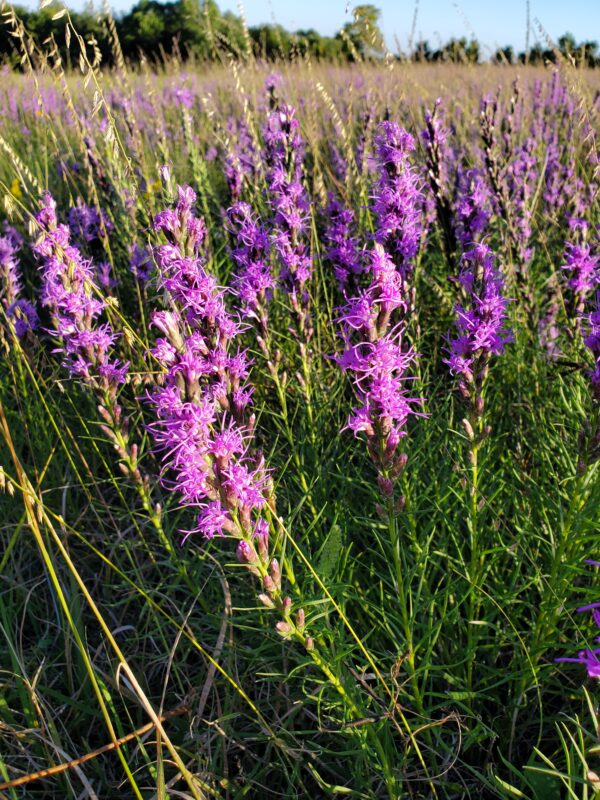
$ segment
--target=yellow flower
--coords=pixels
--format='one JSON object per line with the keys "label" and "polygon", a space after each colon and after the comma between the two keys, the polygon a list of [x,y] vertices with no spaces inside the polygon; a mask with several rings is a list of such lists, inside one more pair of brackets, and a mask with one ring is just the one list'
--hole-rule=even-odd
{"label": "yellow flower", "polygon": [[23,196],[19,180],[18,178],[15,178],[12,183],[10,189],[11,194],[16,198],[19,199]]}

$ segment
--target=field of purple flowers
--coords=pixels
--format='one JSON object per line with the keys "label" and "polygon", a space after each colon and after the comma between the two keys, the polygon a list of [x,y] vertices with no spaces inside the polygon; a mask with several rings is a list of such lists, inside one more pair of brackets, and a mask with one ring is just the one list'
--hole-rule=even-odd
{"label": "field of purple flowers", "polygon": [[554,69],[359,64],[341,69],[299,61],[276,70],[254,62],[200,68],[101,72],[92,51],[71,32],[80,72],[67,72],[51,47],[42,64],[22,32],[24,74],[3,73],[0,89],[0,498],[0,797],[11,798],[466,798],[591,798],[600,789],[597,630],[600,626],[599,558],[600,354],[600,78],[565,63]]}

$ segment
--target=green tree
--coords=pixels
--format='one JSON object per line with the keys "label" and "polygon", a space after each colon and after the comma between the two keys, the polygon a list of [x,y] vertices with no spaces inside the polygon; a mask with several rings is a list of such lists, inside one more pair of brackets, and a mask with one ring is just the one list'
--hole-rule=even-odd
{"label": "green tree", "polygon": [[342,40],[348,40],[353,44],[349,49],[347,44],[349,58],[353,56],[352,48],[362,57],[367,59],[381,57],[386,51],[385,41],[379,26],[380,10],[371,4],[357,5],[353,10],[353,21],[345,24],[343,28]]}

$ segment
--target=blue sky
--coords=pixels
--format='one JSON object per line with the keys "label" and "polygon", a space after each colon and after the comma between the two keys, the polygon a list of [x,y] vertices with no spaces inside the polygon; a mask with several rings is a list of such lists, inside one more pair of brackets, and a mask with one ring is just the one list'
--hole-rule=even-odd
{"label": "blue sky", "polygon": [[[526,0],[419,0],[416,30],[417,38],[427,38],[433,46],[453,36],[468,36],[473,32],[480,41],[492,49],[499,45],[511,44],[518,50],[524,49],[526,25]],[[351,8],[362,0],[244,0],[244,9],[249,26],[274,20],[291,30],[312,27],[323,34],[334,35],[346,21],[351,20]],[[577,40],[600,40],[600,0],[530,0],[530,14],[532,26],[536,17],[547,32],[554,40],[567,30],[573,33]],[[394,36],[405,47],[410,33],[416,0],[372,0],[382,13],[381,25],[390,48],[394,51]],[[110,0],[115,11],[129,10],[135,0]],[[217,0],[219,8],[237,13],[238,7],[237,0]],[[85,0],[67,0],[67,4],[74,8],[81,8]],[[535,27],[530,41],[536,40]]]}

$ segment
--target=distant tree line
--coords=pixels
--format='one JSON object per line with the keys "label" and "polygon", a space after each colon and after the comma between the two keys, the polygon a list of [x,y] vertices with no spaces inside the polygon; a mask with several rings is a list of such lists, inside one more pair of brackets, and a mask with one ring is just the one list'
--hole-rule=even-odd
{"label": "distant tree line", "polygon": [[[241,59],[251,50],[255,56],[268,60],[288,59],[305,54],[320,60],[343,62],[380,59],[387,55],[385,42],[379,26],[380,11],[371,4],[357,5],[353,11],[353,18],[334,36],[323,36],[313,29],[291,32],[277,24],[265,24],[245,29],[242,19],[231,12],[221,13],[215,0],[171,0],[165,3],[154,0],[139,0],[133,8],[115,19],[113,30],[118,36],[124,57],[131,62],[139,62],[141,55],[156,62],[175,55],[183,59],[215,60],[228,54]],[[511,45],[497,50],[491,60],[500,63],[531,63],[556,62],[560,54],[580,65],[592,67],[600,66],[597,42],[591,41],[578,44],[568,32],[557,41],[558,51],[535,44],[529,51],[516,54]],[[35,43],[42,48],[52,36],[65,64],[71,57],[65,34],[65,19],[54,5],[33,11],[15,6],[14,10]],[[424,40],[417,42],[408,53],[397,53],[394,58],[419,62],[474,63],[481,62],[482,54],[479,42],[475,39],[453,38],[444,45],[434,49]],[[112,65],[117,57],[108,18],[91,5],[81,12],[69,12],[73,27],[101,56],[103,64]],[[16,37],[9,23],[0,27],[0,63],[19,64],[21,55]]]}

